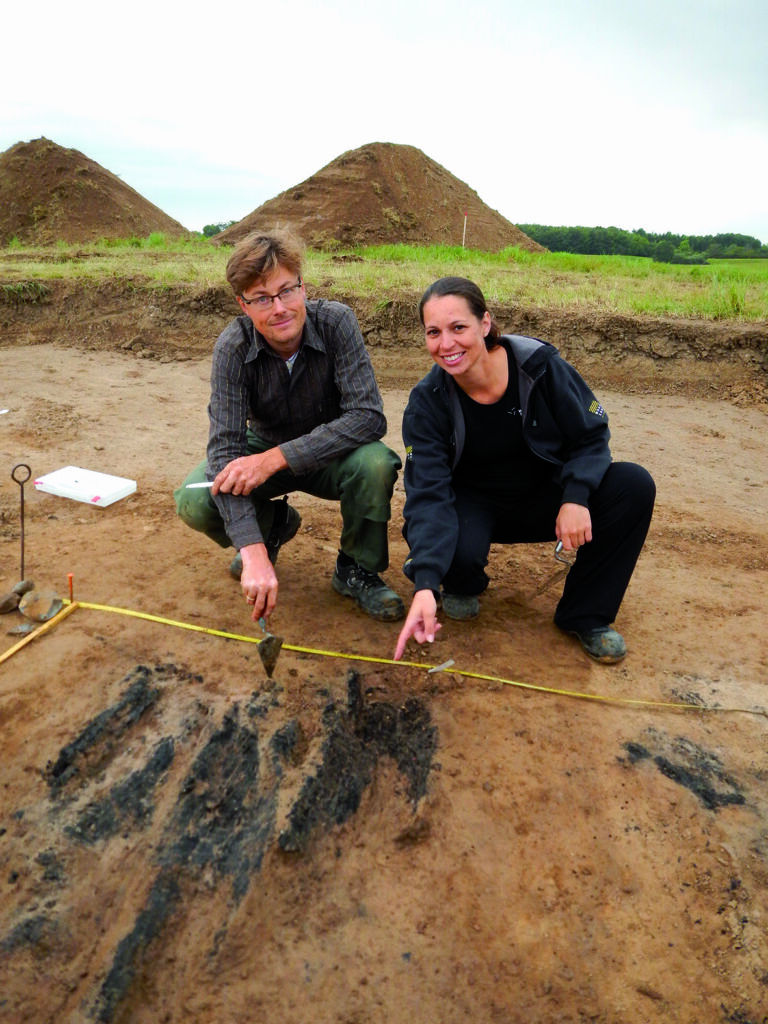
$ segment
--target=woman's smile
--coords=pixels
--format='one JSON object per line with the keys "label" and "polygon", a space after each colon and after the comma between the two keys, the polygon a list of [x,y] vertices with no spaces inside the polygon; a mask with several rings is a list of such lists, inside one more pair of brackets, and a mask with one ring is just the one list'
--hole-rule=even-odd
{"label": "woman's smile", "polygon": [[485,339],[490,327],[490,314],[478,319],[472,312],[466,300],[462,296],[447,295],[428,299],[423,308],[423,313],[426,344],[432,358],[447,371],[455,371],[462,374],[471,370],[478,362],[482,363],[487,355]]}

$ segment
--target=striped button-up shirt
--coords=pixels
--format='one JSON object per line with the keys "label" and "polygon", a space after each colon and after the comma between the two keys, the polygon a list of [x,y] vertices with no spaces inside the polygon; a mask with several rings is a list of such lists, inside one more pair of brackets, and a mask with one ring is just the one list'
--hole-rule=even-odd
{"label": "striped button-up shirt", "polygon": [[[213,477],[229,462],[246,454],[246,427],[269,444],[280,447],[292,474],[299,475],[322,467],[363,444],[379,439],[387,432],[381,397],[356,317],[350,308],[335,301],[311,300],[306,302],[306,321],[302,341],[292,372],[259,334],[248,316],[238,316],[222,333],[214,346],[209,409],[210,428],[207,452],[209,474]],[[250,497],[220,494],[215,497],[229,537],[237,549],[263,540]]]}

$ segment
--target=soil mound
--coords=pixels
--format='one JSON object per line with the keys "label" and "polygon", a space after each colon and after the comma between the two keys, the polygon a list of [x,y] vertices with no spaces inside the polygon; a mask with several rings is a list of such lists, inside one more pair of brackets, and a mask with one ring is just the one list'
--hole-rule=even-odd
{"label": "soil mound", "polygon": [[466,212],[466,247],[494,252],[513,245],[531,251],[546,251],[505,218],[482,202],[476,192],[414,146],[374,142],[341,155],[311,177],[260,206],[256,210],[215,237],[218,244],[232,244],[250,232],[280,226],[292,228],[309,245],[319,248],[396,243],[455,245],[462,244]]}
{"label": "soil mound", "polygon": [[107,238],[144,237],[156,231],[175,237],[187,233],[185,228],[113,174],[77,150],[64,148],[44,137],[25,143],[18,143],[0,155],[0,244],[7,245],[14,236],[24,245],[49,245],[61,240],[71,244]]}

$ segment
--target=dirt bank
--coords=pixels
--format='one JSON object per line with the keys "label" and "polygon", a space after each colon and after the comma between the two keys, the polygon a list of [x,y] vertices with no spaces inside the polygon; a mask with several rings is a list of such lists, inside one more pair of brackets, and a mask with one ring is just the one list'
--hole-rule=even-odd
{"label": "dirt bank", "polygon": [[[632,317],[601,312],[509,306],[493,309],[502,330],[545,338],[555,344],[566,358],[575,363],[595,386],[601,385],[630,393],[639,391],[707,398],[721,398],[744,404],[768,402],[768,324]],[[144,282],[52,283],[0,294],[0,348],[22,344],[54,344],[95,352],[123,351],[164,362],[208,357],[217,334],[239,310],[227,286],[150,288]],[[335,295],[355,310],[370,348],[378,357],[385,384],[397,383],[408,389],[426,367],[416,310],[419,295],[415,292],[393,297],[386,305],[352,295]],[[322,282],[308,282],[308,295],[323,294]]]}

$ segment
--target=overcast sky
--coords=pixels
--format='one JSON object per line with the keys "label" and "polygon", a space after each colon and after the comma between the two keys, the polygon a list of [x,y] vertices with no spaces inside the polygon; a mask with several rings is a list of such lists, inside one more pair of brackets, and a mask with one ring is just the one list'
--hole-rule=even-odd
{"label": "overcast sky", "polygon": [[344,152],[374,141],[413,144],[475,190],[483,201],[515,223],[604,226],[695,234],[736,231],[768,241],[768,0],[474,0],[295,0],[291,3],[226,2],[199,8],[169,0],[135,0],[121,9],[93,0],[43,1],[32,8],[16,3],[3,15],[3,97],[0,101],[0,151],[42,136],[97,161],[189,229],[242,218],[268,199],[302,181]]}

